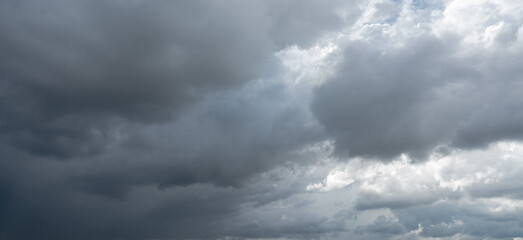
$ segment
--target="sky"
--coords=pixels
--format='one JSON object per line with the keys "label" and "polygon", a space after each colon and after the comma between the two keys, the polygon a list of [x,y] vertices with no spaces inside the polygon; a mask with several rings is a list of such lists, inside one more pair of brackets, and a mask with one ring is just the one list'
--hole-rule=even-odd
{"label": "sky", "polygon": [[61,239],[95,240],[236,239],[416,239],[471,240],[488,239],[523,240],[523,2],[519,0],[251,0],[159,1],[3,0],[0,4],[0,240]]}

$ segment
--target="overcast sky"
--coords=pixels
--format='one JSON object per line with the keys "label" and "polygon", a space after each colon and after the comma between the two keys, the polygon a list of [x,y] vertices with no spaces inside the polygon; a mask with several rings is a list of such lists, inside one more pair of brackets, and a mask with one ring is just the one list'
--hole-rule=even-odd
{"label": "overcast sky", "polygon": [[523,0],[262,0],[148,1],[4,0],[0,2],[0,240],[219,239],[465,239],[523,239]]}

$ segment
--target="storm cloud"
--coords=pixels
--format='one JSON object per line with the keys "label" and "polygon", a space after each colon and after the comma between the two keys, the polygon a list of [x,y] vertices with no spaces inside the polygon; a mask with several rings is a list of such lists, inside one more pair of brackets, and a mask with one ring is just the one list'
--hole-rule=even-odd
{"label": "storm cloud", "polygon": [[428,239],[518,239],[523,237],[523,164],[523,5],[509,0],[398,1],[386,0],[322,1],[87,1],[6,1],[0,2],[0,239]]}

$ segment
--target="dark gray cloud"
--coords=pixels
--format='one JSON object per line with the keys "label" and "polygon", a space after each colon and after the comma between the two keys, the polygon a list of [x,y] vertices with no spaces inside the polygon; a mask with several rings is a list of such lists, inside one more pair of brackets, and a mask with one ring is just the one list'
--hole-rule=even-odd
{"label": "dark gray cloud", "polygon": [[[521,73],[510,66],[499,66],[497,62],[500,56],[518,61],[513,54],[502,50],[475,50],[471,56],[463,57],[458,54],[461,39],[451,34],[438,37],[429,34],[406,39],[401,46],[383,49],[371,42],[351,41],[333,58],[336,63],[335,72],[325,83],[316,89],[314,101],[312,107],[313,111],[326,130],[336,141],[336,152],[341,155],[372,157],[387,159],[406,153],[415,158],[425,158],[427,153],[440,144],[461,148],[471,148],[484,147],[490,143],[501,140],[520,140],[522,135],[520,107],[522,103],[520,81],[515,80]],[[496,57],[487,56],[483,51],[496,55]]]}
{"label": "dark gray cloud", "polygon": [[[268,35],[267,25],[262,12],[256,11],[256,4],[239,3],[235,4],[201,3],[177,3],[159,2],[153,5],[142,2],[124,3],[99,1],[86,3],[58,1],[46,4],[22,1],[23,2],[3,2],[2,19],[2,75],[4,112],[10,112],[2,120],[3,129],[10,129],[8,140],[13,144],[40,154],[60,155],[78,153],[77,149],[63,150],[78,144],[66,144],[92,137],[91,129],[105,131],[110,117],[119,117],[127,120],[145,122],[167,121],[208,92],[237,86],[263,76],[265,71],[275,64],[271,58],[273,45]],[[18,107],[13,110],[14,102]]]}
{"label": "dark gray cloud", "polygon": [[[319,131],[305,122],[306,116],[293,106],[279,103],[291,101],[283,94],[286,90],[284,86],[260,81],[258,84],[246,86],[242,91],[226,94],[221,94],[204,101],[175,122],[138,128],[131,126],[122,129],[117,133],[120,137],[116,150],[104,155],[100,155],[85,165],[86,170],[72,180],[87,191],[120,195],[125,193],[125,189],[133,185],[147,183],[157,183],[161,188],[173,185],[187,185],[200,182],[209,182],[222,186],[241,186],[253,174],[268,170],[280,162],[293,161],[310,162],[291,152],[301,148],[303,144],[315,141],[320,135]],[[106,182],[110,182],[115,185],[107,185]],[[264,101],[259,98],[269,98]],[[122,164],[127,166],[122,169]]]}
{"label": "dark gray cloud", "polygon": [[[88,138],[95,142],[101,142],[105,140],[101,134],[122,121],[143,122],[164,122],[179,116],[182,111],[210,93],[240,86],[254,79],[273,77],[278,68],[278,64],[274,57],[274,52],[298,41],[309,42],[331,29],[340,28],[342,20],[334,11],[339,2],[324,5],[314,1],[301,3],[302,7],[295,10],[286,4],[249,1],[177,3],[162,1],[152,4],[139,1],[127,3],[97,1],[88,3],[57,1],[43,4],[31,1],[7,1],[2,3],[2,17],[0,46],[2,50],[0,83],[2,87],[2,101],[1,110],[6,113],[0,118],[4,141],[37,154],[66,157],[99,150],[103,146],[93,146],[85,143]],[[309,33],[311,23],[319,32]],[[294,31],[302,32],[299,37],[295,34],[285,34]],[[353,11],[346,17],[351,17],[358,12]],[[322,12],[316,12],[318,6],[322,6]],[[313,11],[317,16],[308,16]]]}
{"label": "dark gray cloud", "polygon": [[[95,1],[90,3],[57,1],[45,4],[28,1],[8,1],[3,3],[0,46],[2,50],[0,79],[1,141],[38,156],[65,159],[111,159],[116,162],[130,158],[152,159],[147,163],[150,173],[165,172],[152,180],[146,175],[135,182],[160,181],[163,186],[173,183],[187,184],[219,178],[220,184],[238,184],[239,180],[256,172],[264,171],[282,159],[278,157],[312,139],[318,132],[305,125],[298,108],[287,102],[285,86],[274,81],[254,85],[241,90],[249,82],[279,77],[280,65],[273,54],[287,45],[318,38],[319,34],[304,34],[310,22],[323,32],[340,27],[343,19],[334,12],[339,3],[332,3],[315,16],[306,18],[307,13],[321,5],[317,2],[307,2],[297,11],[274,2],[262,3],[253,1],[174,3],[163,1],[152,4],[138,1],[128,3]],[[92,182],[81,187],[94,192],[93,184],[111,179],[114,185],[135,183],[124,176],[106,176],[107,170],[93,172],[93,177],[81,176],[74,180]],[[286,29],[304,32],[300,37],[281,35]],[[282,18],[306,25],[281,24]],[[157,137],[159,133],[172,133],[161,140]],[[208,99],[202,105],[192,110],[202,99]],[[330,18],[327,22],[315,19]],[[358,12],[351,10],[349,17]],[[104,192],[114,187],[106,186]],[[275,100],[267,103],[266,98]]]}
{"label": "dark gray cloud", "polygon": [[[352,42],[338,55],[341,59],[335,76],[317,89],[312,108],[318,118],[336,141],[336,151],[340,154],[349,154],[353,156],[388,157],[406,153],[420,155],[431,148],[448,134],[448,124],[437,122],[438,120],[428,116],[426,104],[436,98],[433,90],[461,77],[466,69],[458,69],[450,56],[456,47],[452,39],[446,41],[429,35],[406,41],[405,46],[385,52],[369,43],[361,42]],[[449,114],[455,114],[449,109]]]}
{"label": "dark gray cloud", "polygon": [[[227,224],[245,203],[263,205],[292,195],[296,186],[278,192],[272,187],[273,181],[266,180],[251,188],[252,178],[285,162],[312,163],[313,157],[299,153],[306,145],[318,140],[321,134],[293,90],[282,81],[282,66],[274,54],[290,45],[310,46],[325,33],[338,29],[360,11],[352,7],[342,16],[335,11],[342,2],[334,2],[327,5],[314,1],[300,2],[301,8],[293,8],[291,3],[248,1],[173,2],[55,1],[44,3],[33,1],[3,1],[0,8],[0,146],[1,171],[0,194],[0,239],[101,239],[202,238],[213,239],[226,236],[240,236],[242,231]],[[289,234],[300,232],[301,224],[289,226]],[[311,220],[311,226],[322,221]]]}

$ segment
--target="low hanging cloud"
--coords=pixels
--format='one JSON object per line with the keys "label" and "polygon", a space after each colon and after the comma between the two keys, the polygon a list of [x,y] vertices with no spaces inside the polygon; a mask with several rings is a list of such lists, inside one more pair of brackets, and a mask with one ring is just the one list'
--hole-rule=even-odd
{"label": "low hanging cloud", "polygon": [[[296,42],[293,36],[284,37],[278,32],[300,31],[300,41],[311,41],[319,37],[301,30],[313,24],[319,33],[338,27],[343,20],[333,11],[339,3],[321,5],[324,10],[317,13],[316,17],[302,21],[304,15],[319,3],[302,3],[303,7],[289,16],[291,9],[274,2],[263,3],[252,1],[174,3],[163,1],[152,4],[139,1],[126,3],[97,1],[88,3],[59,1],[40,3],[32,1],[7,1],[2,4],[1,45],[3,54],[1,59],[2,69],[1,81],[2,91],[2,130],[5,142],[38,154],[66,157],[83,153],[95,152],[101,148],[94,143],[84,144],[87,139],[97,142],[108,141],[96,131],[105,132],[117,125],[129,122],[146,123],[166,122],[179,117],[181,113],[207,95],[229,89],[236,89],[253,80],[276,77],[280,65],[274,56],[274,52]],[[307,26],[293,26],[296,21],[302,22]],[[357,12],[346,13],[348,19]],[[327,17],[330,21],[314,21]]]}
{"label": "low hanging cloud", "polygon": [[[8,112],[2,120],[5,129],[10,129],[8,140],[13,144],[38,154],[61,155],[65,156],[78,154],[84,149],[80,145],[88,138],[96,138],[90,129],[99,129],[103,131],[112,126],[111,119],[117,117],[132,121],[147,122],[165,121],[174,117],[183,109],[207,92],[237,86],[261,76],[263,71],[271,65],[271,43],[260,15],[252,14],[246,15],[244,11],[234,11],[226,5],[196,3],[192,4],[160,2],[151,6],[143,2],[124,3],[110,2],[61,2],[41,3],[29,1],[15,2],[3,2],[2,39],[3,56],[2,60],[3,112]],[[239,8],[256,7],[248,4],[240,4]],[[18,108],[11,107],[13,102],[19,104]],[[208,12],[223,12],[211,16]],[[230,44],[236,42],[243,44]]]}

